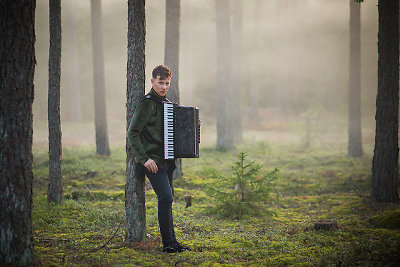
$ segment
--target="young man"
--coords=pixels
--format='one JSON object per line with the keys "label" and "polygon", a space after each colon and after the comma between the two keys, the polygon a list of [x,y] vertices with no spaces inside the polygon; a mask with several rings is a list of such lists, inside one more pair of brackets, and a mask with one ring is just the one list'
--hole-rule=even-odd
{"label": "young man", "polygon": [[143,99],[135,109],[128,131],[128,139],[133,151],[135,158],[135,162],[139,164],[138,168],[142,167],[146,175],[149,179],[158,198],[158,216],[159,224],[163,245],[163,251],[169,253],[181,252],[191,249],[181,245],[176,239],[174,230],[172,213],[173,191],[173,172],[175,169],[175,160],[165,160],[163,156],[163,126],[162,101],[166,101],[166,95],[169,88],[172,75],[168,67],[160,65],[153,69],[151,82],[152,88],[149,94],[151,97]]}

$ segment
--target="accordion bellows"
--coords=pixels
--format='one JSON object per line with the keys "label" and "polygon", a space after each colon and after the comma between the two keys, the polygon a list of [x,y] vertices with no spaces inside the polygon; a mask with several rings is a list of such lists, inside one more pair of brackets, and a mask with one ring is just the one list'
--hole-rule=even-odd
{"label": "accordion bellows", "polygon": [[199,109],[196,107],[180,106],[176,104],[164,102],[163,104],[164,128],[164,159],[187,158],[195,158],[199,157],[200,130],[199,119]]}

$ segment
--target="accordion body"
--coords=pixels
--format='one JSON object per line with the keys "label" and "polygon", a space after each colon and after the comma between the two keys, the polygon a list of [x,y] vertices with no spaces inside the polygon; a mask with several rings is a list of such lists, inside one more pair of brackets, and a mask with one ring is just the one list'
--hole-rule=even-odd
{"label": "accordion body", "polygon": [[164,123],[163,127],[164,133],[164,159],[189,158],[199,158],[200,129],[199,120],[199,110],[197,107],[181,106],[173,103],[163,102],[163,119]]}

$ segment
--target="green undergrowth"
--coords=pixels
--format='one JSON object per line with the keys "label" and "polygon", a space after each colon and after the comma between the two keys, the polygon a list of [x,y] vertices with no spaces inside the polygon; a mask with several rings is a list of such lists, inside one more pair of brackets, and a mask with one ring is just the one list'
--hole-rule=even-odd
{"label": "green undergrowth", "polygon": [[[291,266],[395,266],[400,260],[400,230],[388,223],[398,219],[399,204],[376,203],[369,199],[372,155],[367,153],[361,158],[351,159],[347,157],[345,144],[315,146],[306,149],[292,144],[245,141],[233,151],[217,151],[212,147],[201,147],[200,159],[183,159],[183,179],[175,180],[174,219],[177,237],[182,243],[191,247],[193,251],[171,255],[162,253],[157,217],[157,198],[146,179],[146,243],[128,243],[124,241],[125,219],[124,189],[125,183],[125,147],[113,147],[110,157],[95,156],[95,149],[90,147],[64,148],[62,164],[64,199],[61,205],[48,204],[46,198],[48,179],[48,151],[40,150],[34,152],[34,192],[33,215],[34,247],[37,258],[44,266],[81,265],[163,266]],[[209,208],[215,206],[215,199],[206,194],[206,189],[216,183],[218,175],[231,176],[231,167],[240,151],[245,151],[248,159],[261,164],[260,175],[266,175],[275,169],[279,169],[279,175],[275,182],[276,191],[271,192],[274,201],[265,204],[264,209],[272,210],[273,214],[245,216],[241,220],[220,217],[209,212]],[[337,226],[330,230],[314,230],[315,222],[334,222]],[[185,198],[192,195],[192,206],[186,208]]]}

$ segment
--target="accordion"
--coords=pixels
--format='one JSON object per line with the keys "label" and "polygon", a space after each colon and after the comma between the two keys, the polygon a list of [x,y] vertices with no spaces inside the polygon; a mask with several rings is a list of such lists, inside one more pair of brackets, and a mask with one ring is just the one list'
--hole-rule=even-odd
{"label": "accordion", "polygon": [[163,115],[164,145],[164,159],[189,158],[198,158],[199,156],[200,130],[199,119],[199,109],[196,107],[181,106],[173,103],[163,102]]}

